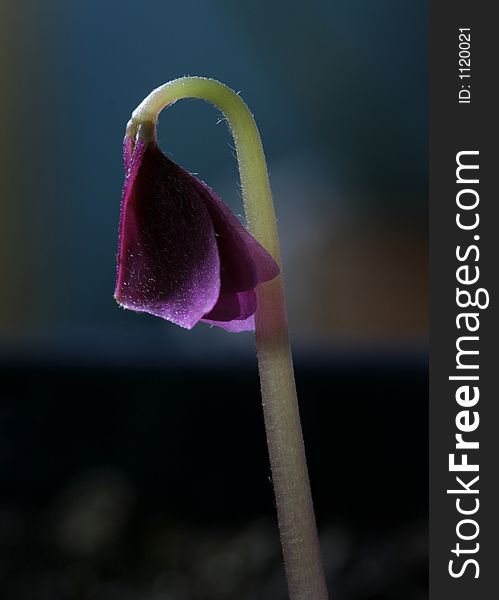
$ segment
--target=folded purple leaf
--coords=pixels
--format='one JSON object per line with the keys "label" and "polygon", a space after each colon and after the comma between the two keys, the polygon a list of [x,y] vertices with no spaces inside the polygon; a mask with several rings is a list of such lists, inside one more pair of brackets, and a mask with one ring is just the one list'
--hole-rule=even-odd
{"label": "folded purple leaf", "polygon": [[125,138],[124,153],[126,175],[121,206],[117,277],[115,297],[121,306],[137,311],[150,313],[189,329],[201,320],[234,332],[254,329],[254,316],[257,306],[255,289],[258,284],[272,279],[278,275],[279,267],[270,255],[247,231],[235,216],[211,189],[165,156],[154,141],[139,140],[134,147],[132,140]]}

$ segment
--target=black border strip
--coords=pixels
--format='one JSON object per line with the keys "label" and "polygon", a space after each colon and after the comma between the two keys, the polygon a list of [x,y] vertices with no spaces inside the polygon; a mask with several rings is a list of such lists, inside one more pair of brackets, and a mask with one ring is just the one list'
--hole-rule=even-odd
{"label": "black border strip", "polygon": [[[499,353],[498,349],[499,323],[497,306],[499,271],[499,196],[496,188],[499,181],[498,147],[499,141],[498,112],[495,92],[497,76],[497,20],[493,16],[494,3],[435,0],[430,6],[430,380],[430,599],[489,600],[498,597],[499,515],[499,396],[495,379],[499,374]],[[456,288],[469,291],[473,299],[480,287],[486,290],[490,298],[489,308],[457,307]],[[479,169],[459,171],[466,181],[458,183],[456,177],[456,155],[463,151],[476,151],[480,154],[461,155],[460,161],[479,165]],[[462,336],[474,336],[479,339],[462,339],[459,346],[480,353],[461,355],[461,363],[479,368],[456,368],[456,340]],[[460,319],[461,330],[457,328],[456,319],[460,313],[478,313],[479,330],[468,333],[465,318]],[[468,464],[479,466],[479,471],[449,471],[449,454],[454,454],[456,464],[464,462],[463,454],[467,454]],[[456,400],[456,391],[461,386],[479,387],[480,399],[473,407],[472,397],[466,406],[466,390],[461,390],[461,406]],[[466,60],[459,65],[459,59],[467,56],[467,43],[459,47],[460,29],[470,28],[470,71],[466,71]],[[456,449],[456,435],[460,432],[465,440],[479,442],[479,449]],[[461,230],[456,223],[457,212],[468,226],[475,222],[475,213],[479,214],[480,222],[475,229]],[[456,198],[462,189],[459,199],[471,204],[478,194],[479,202],[476,209],[463,210],[458,207]],[[474,284],[457,282],[456,269],[468,265],[458,273],[461,279],[474,279],[479,266],[479,280]],[[470,103],[459,102],[459,93],[462,89],[471,91]],[[449,376],[471,376],[479,376],[478,380],[449,380]],[[480,504],[476,514],[461,515],[458,509],[472,511]],[[463,258],[469,250],[468,258],[459,260],[456,255],[457,245]],[[468,323],[476,327],[478,320],[470,316]],[[486,294],[480,293],[479,304],[485,304]],[[452,578],[448,568],[462,575]],[[472,429],[479,423],[473,431],[462,432],[458,427]],[[467,492],[456,476],[471,489]],[[464,90],[460,100],[466,100],[468,95]],[[455,489],[461,492],[452,494],[445,491]],[[469,484],[478,475],[479,481]],[[464,293],[460,298],[466,304]]]}

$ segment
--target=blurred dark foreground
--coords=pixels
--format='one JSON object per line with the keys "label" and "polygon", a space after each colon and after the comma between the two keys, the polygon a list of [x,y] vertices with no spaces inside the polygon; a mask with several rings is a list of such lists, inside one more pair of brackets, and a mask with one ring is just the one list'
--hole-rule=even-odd
{"label": "blurred dark foreground", "polygon": [[[71,365],[71,360],[32,360],[3,360],[0,370],[0,459],[1,463],[0,528],[0,597],[5,600],[282,600],[286,599],[255,364],[206,367],[206,363],[149,367]],[[427,597],[427,363],[424,355],[402,354],[398,357],[381,355],[339,359],[335,356],[297,359],[297,380],[311,478],[331,596],[338,600],[419,600]]]}

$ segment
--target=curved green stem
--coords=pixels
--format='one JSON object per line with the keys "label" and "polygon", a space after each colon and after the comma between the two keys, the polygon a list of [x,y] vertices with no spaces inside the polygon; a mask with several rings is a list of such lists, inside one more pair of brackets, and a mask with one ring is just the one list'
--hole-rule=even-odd
{"label": "curved green stem", "polygon": [[[265,422],[285,568],[291,600],[327,600],[327,593],[313,508],[300,422],[286,314],[283,280],[282,275],[257,287],[256,342]],[[160,110],[182,98],[197,98],[205,100],[219,108],[226,118],[235,141],[248,228],[256,239],[266,248],[282,268],[276,221],[265,158],[260,136],[253,117],[243,100],[231,89],[215,80],[198,77],[184,77],[170,82],[154,90],[134,111],[127,128],[127,135],[133,139],[141,125],[156,124]]]}

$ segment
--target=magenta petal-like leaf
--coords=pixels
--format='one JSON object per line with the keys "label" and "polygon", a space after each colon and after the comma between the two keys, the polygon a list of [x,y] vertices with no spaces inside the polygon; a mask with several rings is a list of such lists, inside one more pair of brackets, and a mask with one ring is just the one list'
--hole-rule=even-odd
{"label": "magenta petal-like leaf", "polygon": [[236,319],[239,320],[245,319],[255,313],[257,305],[256,294],[254,290],[249,290],[244,292],[221,292],[218,301],[212,310],[204,316],[204,319],[215,321],[228,321]]}
{"label": "magenta petal-like leaf", "polygon": [[239,239],[238,243],[244,245],[247,253],[254,265],[257,283],[269,281],[276,277],[280,271],[279,267],[272,257],[256,240],[244,227],[241,223],[228,207],[209,186],[199,180],[195,180],[198,185],[206,190],[210,211],[213,217],[216,231],[217,231],[217,223],[224,223],[226,228],[230,228],[235,236]]}
{"label": "magenta petal-like leaf", "polygon": [[215,305],[220,293],[220,263],[214,229],[208,212],[203,201],[192,187],[186,184],[173,163],[167,162],[156,144],[139,141],[133,152],[123,193],[116,298],[124,307],[162,317],[184,327],[191,328]]}
{"label": "magenta petal-like leaf", "polygon": [[246,319],[242,320],[222,321],[214,321],[207,319],[203,319],[203,323],[204,322],[210,325],[214,325],[227,331],[233,333],[238,333],[246,331],[253,331],[255,328],[255,315],[252,315]]}
{"label": "magenta petal-like leaf", "polygon": [[165,156],[154,141],[146,143],[140,139],[135,146],[126,138],[124,148],[125,168],[127,173],[123,193],[121,211],[117,283],[115,297],[122,306],[162,317],[188,329],[201,320],[234,332],[253,329],[257,301],[255,289],[258,284],[271,279],[279,273],[279,268],[271,256],[244,228],[238,220],[212,190]]}

